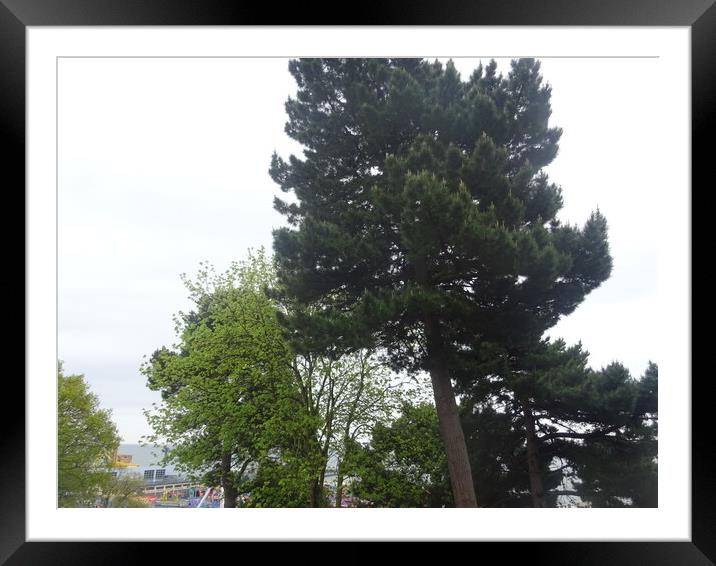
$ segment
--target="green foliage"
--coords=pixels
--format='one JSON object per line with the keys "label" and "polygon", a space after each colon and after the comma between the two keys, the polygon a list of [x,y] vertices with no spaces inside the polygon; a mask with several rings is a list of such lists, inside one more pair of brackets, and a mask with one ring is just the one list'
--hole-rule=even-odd
{"label": "green foliage", "polygon": [[132,508],[140,508],[150,506],[142,500],[144,481],[140,478],[127,475],[118,475],[110,480],[103,491],[103,497],[107,507]]}
{"label": "green foliage", "polygon": [[195,283],[184,276],[184,281],[197,310],[179,314],[174,321],[181,342],[170,349],[164,347],[156,351],[142,369],[147,378],[149,388],[162,392],[163,404],[145,413],[155,433],[148,441],[164,440],[172,447],[166,458],[180,469],[205,480],[216,481],[234,493],[242,486],[249,463],[266,465],[271,453],[278,451],[284,464],[295,473],[301,473],[302,467],[291,463],[301,457],[305,439],[316,426],[315,418],[303,411],[292,377],[291,364],[292,358],[277,320],[277,308],[264,291],[273,284],[272,266],[262,250],[242,263],[235,263],[225,274],[216,275],[204,264]]}
{"label": "green foliage", "polygon": [[389,425],[376,425],[369,446],[353,445],[346,463],[352,475],[357,478],[351,485],[351,492],[360,499],[370,501],[377,507],[434,507],[453,506],[445,454],[440,438],[437,415],[434,406],[427,404],[413,405],[406,402],[402,408],[402,415]]}
{"label": "green foliage", "polygon": [[[283,296],[302,306],[315,305],[283,319],[293,343],[316,349],[349,350],[364,347],[385,349],[394,370],[429,370],[436,390],[436,406],[445,438],[461,438],[450,382],[486,340],[517,348],[532,344],[562,316],[568,314],[611,273],[606,221],[597,210],[582,228],[560,224],[556,216],[562,205],[561,189],[550,182],[542,169],[556,157],[561,130],[549,127],[551,88],[541,83],[540,63],[532,59],[513,60],[508,76],[497,75],[494,61],[463,82],[453,64],[411,59],[299,59],[288,64],[298,86],[297,96],[286,103],[288,135],[304,146],[303,159],[273,155],[269,172],[282,191],[295,194],[295,204],[275,199],[275,207],[290,224],[273,232]],[[456,502],[461,506],[475,506],[465,442],[446,443]]]}
{"label": "green foliage", "polygon": [[308,507],[312,506],[311,497],[311,481],[316,475],[315,462],[313,466],[310,459],[288,462],[275,458],[267,458],[262,461],[256,476],[247,482],[243,488],[251,494],[247,506],[258,508],[277,508]]}
{"label": "green foliage", "polygon": [[[471,399],[467,399],[464,404],[461,419],[471,460],[472,473],[476,491],[480,494],[481,507],[531,507],[529,479],[526,464],[525,435],[521,420],[515,418],[510,413],[498,411],[489,404],[481,405],[473,403]],[[558,484],[558,479],[552,479],[553,483]]]}
{"label": "green foliage", "polygon": [[658,377],[658,366],[650,362],[644,375],[634,386],[635,392],[630,398],[633,408],[633,417],[627,425],[611,434],[587,438],[572,454],[575,475],[579,481],[577,489],[582,500],[586,501],[593,507],[658,507],[658,440],[658,413],[657,409]]}
{"label": "green foliage", "polygon": [[111,411],[99,409],[99,399],[89,388],[82,375],[64,375],[61,362],[58,366],[58,507],[84,507],[93,505],[96,497],[105,490],[111,479],[108,467],[120,442],[116,427],[111,420]]}
{"label": "green foliage", "polygon": [[322,487],[330,455],[341,460],[346,441],[365,434],[395,409],[396,389],[388,373],[377,365],[367,350],[344,356],[317,355],[305,348],[298,355],[289,347],[277,318],[291,312],[293,304],[276,302],[274,269],[262,250],[242,264],[235,263],[227,273],[218,276],[203,264],[196,282],[183,278],[196,309],[176,316],[176,330],[181,342],[172,348],[159,348],[143,367],[150,388],[162,392],[162,405],[146,413],[155,433],[149,441],[166,440],[172,447],[166,458],[194,477],[230,488],[233,493],[252,491],[249,505],[264,507],[319,506],[326,503]]}
{"label": "green foliage", "polygon": [[[548,505],[566,504],[557,494],[568,494],[573,504],[580,499],[594,507],[611,506],[654,506],[656,499],[657,420],[658,368],[651,362],[642,380],[634,380],[624,366],[615,362],[598,371],[587,367],[588,353],[578,344],[568,347],[563,340],[551,341],[547,339],[528,349],[510,351],[498,344],[481,344],[481,361],[471,366],[472,374],[460,382],[466,398],[463,424],[474,464],[475,480],[482,492],[484,505],[525,505],[529,491],[525,446],[526,433],[525,404],[534,415],[539,454],[539,469]],[[497,459],[501,464],[499,469],[493,465]],[[491,500],[493,491],[498,499]]]}
{"label": "green foliage", "polygon": [[294,359],[294,374],[306,412],[316,417],[318,424],[314,446],[317,470],[312,505],[320,506],[326,503],[322,489],[330,458],[336,463],[337,483],[336,489],[341,491],[344,474],[343,459],[350,444],[367,437],[378,424],[387,422],[400,407],[401,400],[409,394],[406,384],[395,379],[374,357],[370,351],[361,350],[335,358],[307,354]]}
{"label": "green foliage", "polygon": [[555,157],[561,130],[548,127],[550,87],[542,84],[539,62],[529,59],[514,60],[508,76],[497,75],[494,62],[477,70],[468,81],[462,81],[452,63],[388,59],[303,59],[291,61],[289,68],[298,85],[298,96],[287,103],[287,133],[306,147],[303,161],[293,156],[286,162],[275,154],[269,172],[284,192],[294,192],[298,202],[290,205],[277,198],[276,206],[293,227],[276,230],[274,243],[285,293],[302,304],[319,302],[322,306],[309,316],[288,318],[294,340],[348,348],[375,342],[388,351],[395,368],[429,369],[424,329],[425,319],[434,318],[454,357],[475,346],[475,340],[532,341],[564,315],[573,311],[586,294],[608,277],[611,267],[604,218],[596,211],[583,228],[560,224],[555,217],[562,205],[561,192],[540,169]]}

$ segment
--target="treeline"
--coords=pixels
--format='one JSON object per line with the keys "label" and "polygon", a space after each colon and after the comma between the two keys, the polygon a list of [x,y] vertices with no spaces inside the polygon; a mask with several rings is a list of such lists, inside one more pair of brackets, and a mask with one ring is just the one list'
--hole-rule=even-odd
{"label": "treeline", "polygon": [[[204,264],[195,280],[183,278],[195,308],[175,317],[179,343],[156,350],[141,368],[151,389],[161,392],[162,402],[145,413],[155,433],[147,441],[166,442],[172,447],[165,458],[197,481],[223,487],[225,506],[290,507],[339,506],[346,494],[369,506],[414,507],[454,505],[445,453],[434,405],[428,401],[429,383],[422,375],[401,376],[387,369],[385,353],[361,348],[353,352],[296,350],[280,321],[294,315],[295,304],[281,303],[273,261],[260,250],[220,275]],[[648,506],[656,504],[656,365],[651,365],[643,379],[635,381],[619,363],[595,372],[587,367],[587,353],[578,345],[568,349],[563,342],[546,340],[522,362],[530,370],[520,370],[506,353],[495,351],[482,367],[478,386],[461,387],[461,422],[466,437],[475,485],[483,506],[549,506],[585,503],[594,506]]]}
{"label": "treeline", "polygon": [[[617,363],[597,371],[588,368],[582,347],[544,339],[545,333],[609,278],[612,268],[605,217],[596,209],[582,227],[562,222],[557,216],[563,204],[562,189],[550,181],[544,169],[557,155],[561,129],[549,126],[551,88],[542,79],[538,60],[514,59],[506,76],[498,74],[494,60],[463,81],[453,65],[416,59],[293,59],[288,65],[299,90],[286,104],[288,135],[304,146],[302,157],[273,155],[269,175],[291,199],[275,199],[275,208],[286,217],[287,226],[274,231],[275,271],[263,255],[219,277],[203,274],[191,289],[197,309],[177,319],[180,345],[156,351],[144,369],[151,387],[162,392],[163,402],[150,416],[157,432],[178,445],[172,455],[189,469],[213,474],[233,499],[236,490],[250,490],[252,505],[322,505],[328,454],[337,454],[339,480],[354,478],[354,491],[377,505],[560,505],[570,496],[592,505],[656,505],[657,366],[651,364],[639,381]],[[435,407],[406,403],[388,387],[388,369],[401,376],[428,374]],[[372,408],[363,425],[361,402]],[[402,415],[392,417],[397,402]]]}
{"label": "treeline", "polygon": [[244,262],[233,264],[227,273],[217,275],[204,266],[195,281],[183,278],[196,309],[176,316],[176,329],[181,340],[175,347],[156,350],[142,368],[151,389],[162,392],[162,404],[146,414],[155,434],[149,441],[163,440],[173,447],[168,457],[182,471],[206,483],[223,486],[226,507],[235,507],[239,493],[251,492],[250,505],[264,507],[325,506],[329,496],[324,487],[329,461],[335,462],[339,493],[346,473],[343,464],[347,448],[370,433],[377,423],[385,423],[411,393],[364,349],[338,356],[335,352],[298,351],[290,346],[278,318],[289,314],[294,305],[279,303],[269,295],[277,288],[272,263],[261,250]]}

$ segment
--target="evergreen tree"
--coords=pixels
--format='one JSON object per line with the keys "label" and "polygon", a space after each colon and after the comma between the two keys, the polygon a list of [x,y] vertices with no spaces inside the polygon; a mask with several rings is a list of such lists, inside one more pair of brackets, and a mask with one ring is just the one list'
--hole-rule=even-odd
{"label": "evergreen tree", "polygon": [[658,366],[650,362],[643,376],[635,385],[633,400],[633,412],[635,417],[624,426],[609,434],[589,436],[569,454],[576,478],[575,487],[579,497],[593,507],[658,507],[658,440]]}
{"label": "evergreen tree", "polygon": [[[391,423],[376,427],[370,440],[366,445],[355,444],[347,458],[346,471],[355,478],[351,485],[351,492],[359,498],[370,501],[375,507],[449,507],[453,505],[446,460],[441,442],[435,407],[424,402],[418,405],[404,404],[401,416]],[[526,465],[525,436],[521,420],[507,412],[494,410],[490,404],[478,405],[469,398],[461,408],[461,420],[465,433],[475,489],[480,494],[482,507],[523,507],[532,506],[528,471]],[[550,474],[547,486],[554,488],[559,486],[562,475]],[[550,496],[550,501],[553,506],[557,496]]]}
{"label": "evergreen tree", "polygon": [[561,192],[540,169],[555,158],[561,130],[548,127],[551,89],[542,83],[539,63],[529,58],[513,61],[508,76],[497,75],[494,61],[463,81],[451,61],[446,66],[415,59],[300,59],[288,64],[298,86],[297,97],[287,102],[287,133],[305,147],[303,159],[273,157],[269,173],[285,192],[293,192],[297,202],[275,201],[276,209],[287,217],[289,227],[275,231],[274,244],[285,295],[301,305],[314,305],[285,320],[295,339],[313,347],[348,348],[375,346],[385,349],[394,369],[429,371],[456,506],[476,506],[472,475],[451,378],[459,357],[486,341],[532,343],[562,316],[573,311],[586,295],[608,277],[611,267],[604,218],[596,211],[582,228],[561,224],[555,217],[562,204]]}
{"label": "evergreen tree", "polygon": [[[461,409],[461,422],[464,430],[471,463],[475,489],[480,495],[482,507],[527,507],[532,505],[528,471],[526,465],[526,454],[524,428],[520,417],[503,410],[496,410],[490,403],[477,403],[471,398],[466,398]],[[556,487],[560,480],[554,475],[549,477],[550,487]]]}
{"label": "evergreen tree", "polygon": [[[651,363],[642,381],[634,380],[623,365],[615,362],[598,371],[587,367],[588,353],[578,344],[568,348],[562,339],[552,342],[548,338],[518,355],[493,344],[484,363],[473,368],[480,377],[461,381],[461,385],[469,384],[470,389],[463,389],[478,416],[468,415],[464,419],[468,437],[479,427],[478,417],[496,407],[512,424],[519,435],[518,451],[513,443],[506,442],[499,457],[514,464],[505,470],[515,470],[514,456],[518,455],[517,467],[527,474],[532,503],[536,507],[555,506],[560,495],[574,495],[596,506],[645,505],[655,496],[656,472],[657,367]],[[524,491],[518,472],[514,477],[514,493]],[[640,496],[637,492],[640,486],[645,490]]]}

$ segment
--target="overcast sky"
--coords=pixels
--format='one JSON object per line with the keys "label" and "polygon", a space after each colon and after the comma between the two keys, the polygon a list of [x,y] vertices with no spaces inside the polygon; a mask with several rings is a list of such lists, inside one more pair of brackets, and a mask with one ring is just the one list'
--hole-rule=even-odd
{"label": "overcast sky", "polygon": [[[150,430],[141,411],[160,397],[147,389],[138,367],[157,347],[175,343],[172,314],[191,307],[179,275],[195,273],[201,260],[211,261],[219,272],[246,255],[248,247],[272,247],[271,229],[284,223],[271,204],[279,190],[267,174],[271,152],[300,154],[301,148],[284,134],[284,102],[296,89],[285,59],[77,59],[59,59],[58,307],[59,311],[59,358],[64,361],[66,373],[83,373],[104,407],[109,408],[125,442],[136,442]],[[562,186],[565,205],[558,217],[581,225],[597,206],[608,219],[614,267],[611,278],[547,334],[573,342],[581,340],[595,369],[615,360],[623,362],[636,377],[642,374],[649,360],[657,362],[657,193],[663,189],[654,160],[660,153],[659,98],[643,95],[656,89],[660,78],[656,59],[596,59],[555,58],[542,60],[543,78],[553,86],[551,123],[564,129],[558,156],[547,169],[552,180]],[[479,60],[460,58],[455,65],[466,79]],[[499,68],[506,70],[510,60],[498,59]]]}

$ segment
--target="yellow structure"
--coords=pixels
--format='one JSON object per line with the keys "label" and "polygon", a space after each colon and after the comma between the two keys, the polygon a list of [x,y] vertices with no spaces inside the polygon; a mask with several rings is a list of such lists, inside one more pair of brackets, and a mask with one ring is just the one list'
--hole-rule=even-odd
{"label": "yellow structure", "polygon": [[122,454],[118,454],[116,450],[112,454],[111,462],[112,461],[111,468],[120,468],[139,467],[139,464],[132,463],[132,455]]}

